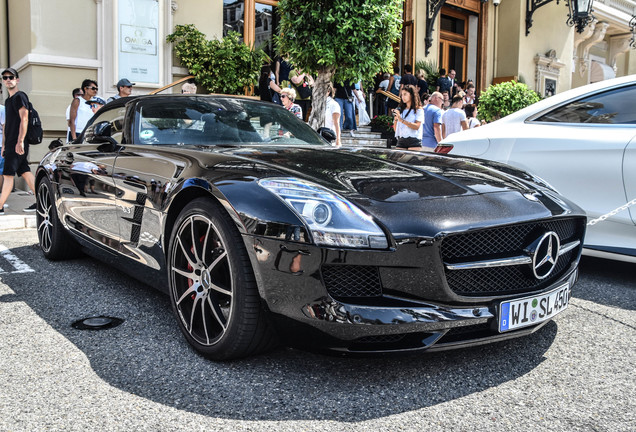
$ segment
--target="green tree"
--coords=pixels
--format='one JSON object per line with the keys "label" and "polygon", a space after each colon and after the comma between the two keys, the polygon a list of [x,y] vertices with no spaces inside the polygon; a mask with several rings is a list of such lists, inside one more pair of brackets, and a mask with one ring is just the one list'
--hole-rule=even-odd
{"label": "green tree", "polygon": [[509,81],[487,87],[489,88],[480,94],[479,98],[478,113],[478,117],[488,122],[493,121],[513,113],[534,103],[540,100],[539,95],[525,84],[514,81]]}
{"label": "green tree", "polygon": [[328,85],[331,80],[342,83],[369,79],[378,72],[391,70],[394,59],[392,45],[400,35],[402,20],[401,16],[403,0],[281,0],[278,5],[278,12],[280,16],[280,32],[276,40],[276,45],[279,52],[290,60],[293,65],[316,76],[312,99],[312,111],[309,121],[311,127],[316,129],[323,124]]}
{"label": "green tree", "polygon": [[234,94],[243,94],[245,89],[257,84],[262,64],[267,56],[262,49],[253,49],[242,42],[239,33],[231,32],[221,40],[207,40],[204,34],[193,25],[177,25],[174,32],[166,37],[166,41],[174,43],[174,51],[181,64],[188,69],[189,73],[195,76],[197,83],[211,93]]}

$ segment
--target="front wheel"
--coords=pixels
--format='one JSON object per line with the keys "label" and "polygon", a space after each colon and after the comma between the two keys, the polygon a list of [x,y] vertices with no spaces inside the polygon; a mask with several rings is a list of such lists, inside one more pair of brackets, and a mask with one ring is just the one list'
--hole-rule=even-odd
{"label": "front wheel", "polygon": [[260,300],[252,268],[240,235],[229,216],[219,205],[209,199],[199,198],[189,203],[178,216],[170,238],[168,264],[171,304],[181,330],[190,344],[204,356],[217,360],[234,359],[258,353],[273,345],[273,333]]}

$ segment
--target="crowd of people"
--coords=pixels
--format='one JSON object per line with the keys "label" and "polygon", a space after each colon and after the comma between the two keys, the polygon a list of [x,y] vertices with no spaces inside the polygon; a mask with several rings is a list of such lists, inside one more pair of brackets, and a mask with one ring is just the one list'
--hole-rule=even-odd
{"label": "crowd of people", "polygon": [[[426,73],[419,69],[415,75],[411,65],[407,64],[401,76],[399,67],[394,68],[393,74],[381,73],[375,77],[373,113],[393,116],[397,147],[415,150],[434,151],[440,141],[452,134],[463,130],[480,126],[477,116],[478,97],[472,79],[465,82],[456,81],[456,70],[446,72],[443,68],[434,86],[428,83]],[[311,105],[311,93],[314,86],[314,77],[293,66],[287,59],[279,58],[273,64],[264,66],[259,83],[260,98],[283,106],[303,121],[308,121]],[[331,84],[328,90],[324,127],[331,130],[336,138],[336,145],[340,146],[342,134],[354,136],[358,126],[370,123],[369,113],[361,83]]]}
{"label": "crowd of people", "polygon": [[[273,64],[263,66],[259,83],[259,95],[261,100],[280,104],[294,114],[300,119],[307,122],[312,109],[312,95],[315,84],[314,77],[299,68],[295,67],[285,58],[279,56]],[[360,82],[353,83],[330,83],[327,90],[327,101],[325,111],[325,120],[322,127],[330,129],[335,137],[335,146],[341,146],[341,135],[354,136],[359,125],[369,124],[371,120],[367,108],[364,91]]]}
{"label": "crowd of people", "polygon": [[[414,76],[412,66],[408,64],[404,66],[404,75],[399,75],[399,67],[394,69],[393,75],[386,73],[377,75],[376,79],[374,111],[381,115],[385,114],[393,116],[395,133],[398,148],[413,150],[434,151],[441,140],[454,133],[480,126],[477,114],[478,99],[473,81],[460,82],[456,81],[456,71],[450,70],[448,74],[442,69],[433,89],[426,80],[426,73],[421,69]],[[396,95],[395,99],[386,93]]]}

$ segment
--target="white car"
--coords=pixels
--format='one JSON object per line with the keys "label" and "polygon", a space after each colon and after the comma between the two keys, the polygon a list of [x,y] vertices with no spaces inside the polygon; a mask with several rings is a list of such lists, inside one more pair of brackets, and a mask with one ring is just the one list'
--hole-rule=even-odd
{"label": "white car", "polygon": [[450,155],[463,155],[501,162],[523,169],[544,179],[564,196],[572,200],[584,209],[588,216],[588,229],[585,240],[584,254],[636,263],[636,74],[573,89],[545,99],[506,117],[486,125],[451,135],[441,142],[439,150],[448,151],[444,146],[451,146]]}

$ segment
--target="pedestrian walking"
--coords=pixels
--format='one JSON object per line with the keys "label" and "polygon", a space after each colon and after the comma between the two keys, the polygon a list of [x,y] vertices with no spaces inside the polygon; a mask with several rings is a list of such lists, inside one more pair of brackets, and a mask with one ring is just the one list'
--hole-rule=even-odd
{"label": "pedestrian walking", "polygon": [[[9,197],[14,185],[14,178],[16,174],[24,179],[31,191],[35,196],[35,180],[28,164],[29,143],[25,141],[28,127],[29,107],[29,101],[27,95],[18,89],[19,81],[18,72],[12,68],[7,68],[1,72],[3,83],[8,90],[9,96],[5,103],[5,124],[2,136],[2,155],[5,160],[2,174],[3,178],[2,189],[0,195],[0,215],[5,215],[4,205]],[[24,209],[25,212],[36,212],[36,203]]]}
{"label": "pedestrian walking", "polygon": [[395,135],[397,139],[397,143],[396,148],[401,149],[421,151],[422,149],[422,126],[424,119],[424,112],[422,108],[418,93],[415,85],[404,85],[400,92],[401,101],[399,107],[393,110]]}
{"label": "pedestrian walking", "polygon": [[355,135],[353,131],[357,129],[355,114],[355,107],[354,103],[355,97],[352,90],[354,86],[347,84],[335,84],[335,101],[340,105],[342,115],[340,119],[342,134],[346,133],[352,136]]}
{"label": "pedestrian walking", "polygon": [[4,159],[2,150],[3,140],[3,131],[5,123],[5,109],[4,105],[0,105],[0,190],[1,192],[3,181],[2,173],[4,166]]}
{"label": "pedestrian walking", "polygon": [[71,103],[70,116],[69,115],[71,140],[75,140],[83,131],[88,121],[92,118],[93,114],[90,104],[86,104],[95,96],[97,96],[98,87],[97,82],[91,79],[85,79],[82,83],[81,87],[83,93],[81,97],[76,99]]}
{"label": "pedestrian walking", "polygon": [[437,146],[442,139],[442,116],[443,112],[441,108],[443,101],[443,97],[441,93],[436,91],[432,93],[429,99],[429,103],[424,108],[424,118],[422,138],[422,150],[432,152]]}
{"label": "pedestrian walking", "polygon": [[465,111],[463,109],[463,98],[460,94],[453,97],[451,107],[442,115],[442,134],[443,138],[455,133],[468,129],[468,123]]}
{"label": "pedestrian walking", "polygon": [[288,75],[289,80],[296,93],[296,98],[295,103],[299,105],[303,112],[303,120],[307,121],[309,117],[312,101],[312,88],[314,85],[314,80],[312,76],[306,73],[300,68],[293,68]]}
{"label": "pedestrian walking", "polygon": [[[71,142],[70,123],[71,125],[70,119],[71,103],[67,107],[65,114],[65,116],[67,124],[67,142]],[[72,92],[73,101],[78,98],[80,98],[83,94],[83,92],[81,88],[75,88]]]}
{"label": "pedestrian walking", "polygon": [[335,92],[333,85],[329,82],[327,93],[327,98],[325,106],[325,119],[324,117],[323,127],[332,130],[336,136],[335,145],[337,147],[341,147],[341,133],[340,122],[341,112],[340,105],[333,99]]}
{"label": "pedestrian walking", "polygon": [[299,105],[294,103],[296,96],[296,92],[293,88],[285,88],[281,89],[280,97],[284,107],[302,121],[303,121],[303,116],[302,109]]}
{"label": "pedestrian walking", "polygon": [[400,89],[407,85],[411,85],[416,86],[418,81],[416,77],[413,74],[413,69],[411,65],[410,64],[406,64],[405,66],[404,64],[404,73],[401,77],[400,82]]}
{"label": "pedestrian walking", "polygon": [[477,105],[473,104],[468,104],[464,105],[464,111],[465,111],[468,123],[468,127],[471,128],[477,127],[481,125],[480,121],[476,118],[477,116]]}

